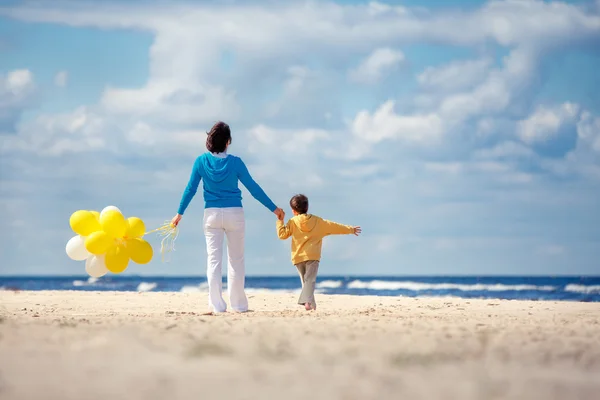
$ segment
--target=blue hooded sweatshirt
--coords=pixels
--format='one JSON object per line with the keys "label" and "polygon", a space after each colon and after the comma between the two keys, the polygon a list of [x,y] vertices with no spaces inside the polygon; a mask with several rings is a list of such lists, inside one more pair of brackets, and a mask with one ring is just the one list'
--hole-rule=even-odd
{"label": "blue hooded sweatshirt", "polygon": [[207,152],[196,158],[190,178],[181,200],[178,213],[183,215],[190,202],[196,193],[199,183],[203,181],[205,208],[215,208],[242,207],[242,200],[241,191],[238,187],[238,179],[247,188],[251,195],[272,212],[277,208],[276,206],[257,183],[253,179],[243,161],[239,157],[225,154],[223,158]]}

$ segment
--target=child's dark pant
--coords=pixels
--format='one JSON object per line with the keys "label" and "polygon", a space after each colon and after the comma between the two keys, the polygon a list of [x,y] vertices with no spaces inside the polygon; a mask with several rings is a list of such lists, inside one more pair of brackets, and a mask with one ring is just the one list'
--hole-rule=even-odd
{"label": "child's dark pant", "polygon": [[303,305],[306,303],[310,303],[314,307],[316,307],[316,303],[314,295],[317,273],[318,273],[319,261],[313,260],[309,260],[295,265],[298,270],[302,283],[302,291],[299,298],[298,303]]}

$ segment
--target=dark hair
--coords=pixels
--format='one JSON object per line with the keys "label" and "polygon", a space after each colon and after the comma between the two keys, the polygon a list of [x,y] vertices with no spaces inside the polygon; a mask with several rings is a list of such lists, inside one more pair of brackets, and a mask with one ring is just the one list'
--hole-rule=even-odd
{"label": "dark hair", "polygon": [[290,207],[295,211],[300,214],[306,214],[308,211],[309,202],[307,197],[305,195],[301,194],[296,194],[298,195],[293,196],[290,201]]}
{"label": "dark hair", "polygon": [[207,132],[206,146],[208,150],[213,153],[221,153],[225,151],[229,142],[231,141],[231,134],[229,125],[221,121],[215,123],[209,132]]}

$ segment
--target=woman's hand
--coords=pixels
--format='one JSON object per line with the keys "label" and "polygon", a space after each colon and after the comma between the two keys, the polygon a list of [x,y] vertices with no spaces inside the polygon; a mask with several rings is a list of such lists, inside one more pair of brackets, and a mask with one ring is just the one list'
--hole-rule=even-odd
{"label": "woman's hand", "polygon": [[171,225],[175,227],[177,227],[179,223],[182,218],[182,215],[178,214],[171,220]]}
{"label": "woman's hand", "polygon": [[283,221],[285,217],[285,213],[282,209],[278,207],[273,211],[275,215],[276,215],[279,220]]}

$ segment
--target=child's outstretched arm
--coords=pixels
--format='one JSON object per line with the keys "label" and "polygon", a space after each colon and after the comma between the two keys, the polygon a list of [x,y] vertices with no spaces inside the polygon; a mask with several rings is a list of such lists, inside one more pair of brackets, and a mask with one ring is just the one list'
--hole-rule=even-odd
{"label": "child's outstretched arm", "polygon": [[323,219],[322,221],[324,226],[325,235],[346,234],[353,234],[357,236],[361,233],[361,228],[347,225],[340,224],[335,222]]}
{"label": "child's outstretched arm", "polygon": [[276,223],[278,237],[282,240],[284,240],[288,238],[292,235],[294,227],[294,224],[292,224],[290,219],[285,225],[283,219],[278,219]]}

